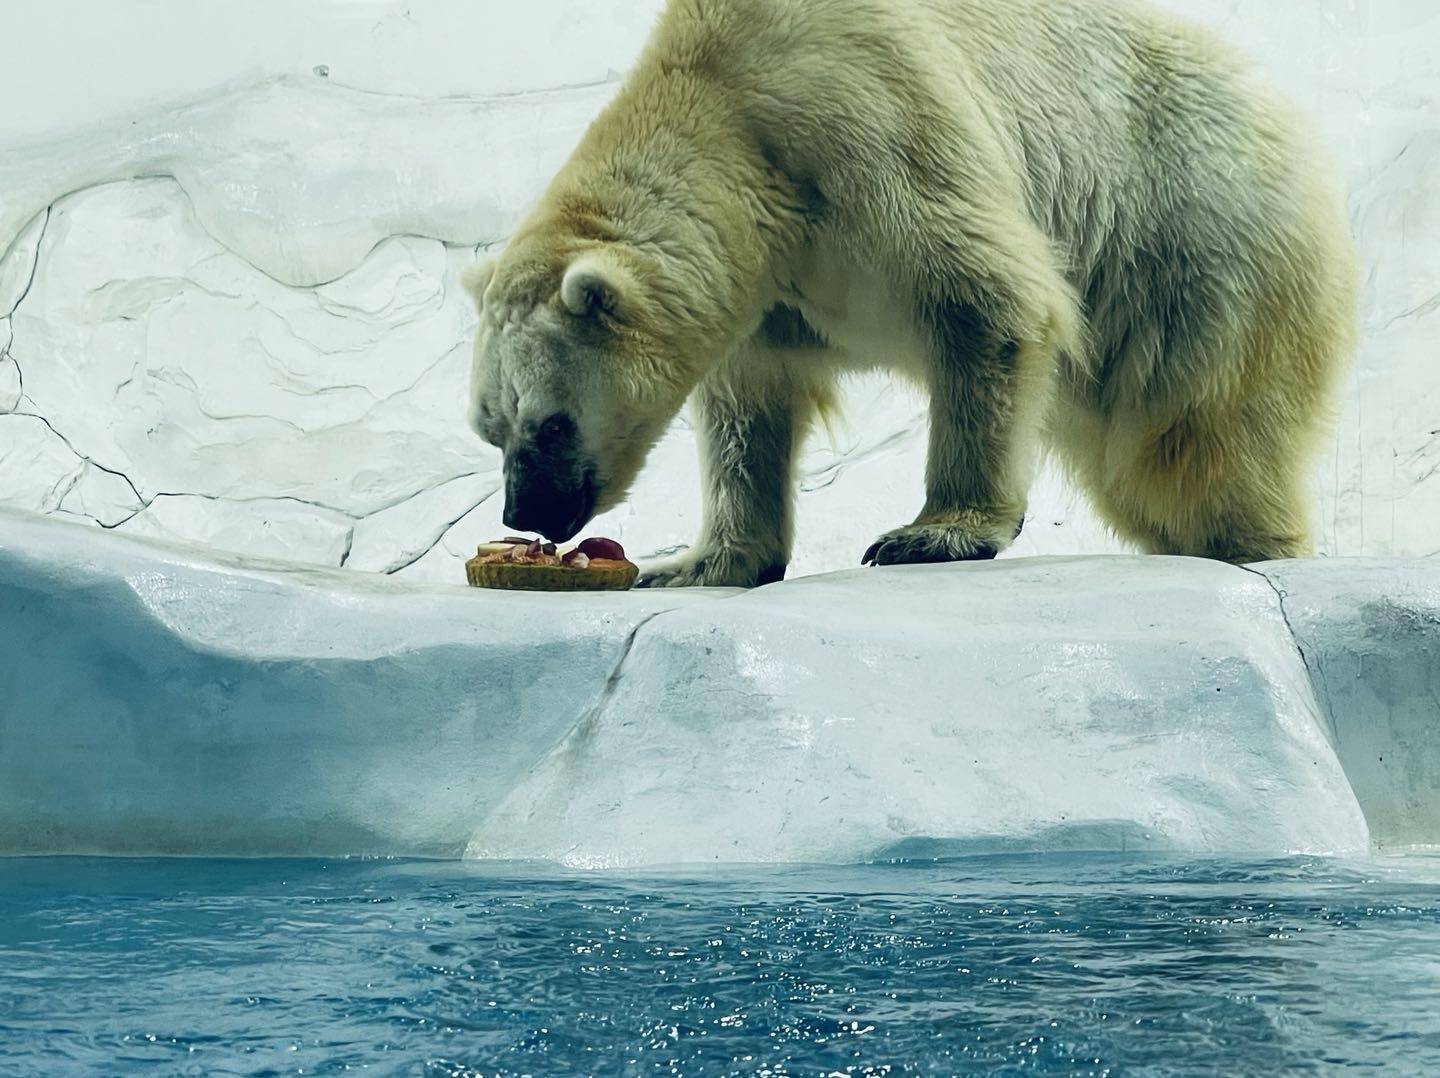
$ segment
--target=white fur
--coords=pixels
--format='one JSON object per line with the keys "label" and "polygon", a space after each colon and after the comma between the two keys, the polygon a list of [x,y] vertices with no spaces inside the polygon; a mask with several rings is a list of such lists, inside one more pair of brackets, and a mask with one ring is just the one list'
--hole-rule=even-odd
{"label": "white fur", "polygon": [[[695,393],[706,482],[706,528],[694,551],[650,580],[678,584],[755,584],[789,556],[793,448],[843,371],[881,366],[910,376],[931,392],[931,436],[922,512],[872,548],[879,562],[989,557],[1014,538],[1039,448],[1053,448],[1114,528],[1151,550],[1241,560],[1302,555],[1309,547],[1303,476],[1355,337],[1356,265],[1330,168],[1291,110],[1240,57],[1202,30],[1132,0],[672,0],[642,59],[505,253],[487,294],[514,332],[481,336],[475,369],[500,406],[563,369],[592,388],[571,399],[606,484],[602,506],[621,499],[650,446],[688,393]],[[597,326],[587,313],[599,295],[616,317]],[[618,267],[575,278],[575,267]]]}

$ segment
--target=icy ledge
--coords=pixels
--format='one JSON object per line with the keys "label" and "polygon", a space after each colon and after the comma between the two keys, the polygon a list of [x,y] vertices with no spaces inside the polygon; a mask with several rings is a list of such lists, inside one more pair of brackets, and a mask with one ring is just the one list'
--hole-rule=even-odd
{"label": "icy ledge", "polygon": [[1021,560],[985,565],[860,572],[804,579],[753,593],[650,593],[588,598],[493,594],[215,556],[26,515],[0,515],[0,852],[270,855],[408,855],[543,858],[594,866],[727,861],[834,861],[984,850],[1145,849],[1199,853],[1337,852],[1437,841],[1440,825],[1440,564],[1321,562],[1243,570],[1197,561],[1122,558]]}

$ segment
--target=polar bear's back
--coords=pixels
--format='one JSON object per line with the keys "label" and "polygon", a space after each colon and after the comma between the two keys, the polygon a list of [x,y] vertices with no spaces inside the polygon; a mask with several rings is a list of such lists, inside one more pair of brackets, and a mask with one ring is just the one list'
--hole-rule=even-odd
{"label": "polar bear's back", "polygon": [[979,83],[1025,188],[1031,214],[1063,248],[1091,327],[1103,393],[1109,400],[1201,395],[1251,374],[1242,365],[1254,359],[1253,328],[1257,320],[1292,321],[1344,350],[1350,342],[1354,303],[1353,251],[1333,168],[1299,114],[1245,56],[1205,28],[1133,0],[900,0],[940,26],[954,61]]}
{"label": "polar bear's back", "polygon": [[1187,220],[1197,229],[1221,215],[1258,241],[1295,242],[1291,223],[1332,214],[1325,227],[1333,227],[1336,202],[1327,167],[1296,112],[1242,54],[1208,30],[1141,0],[672,0],[656,51],[702,49],[735,85],[760,89],[760,99],[780,103],[761,124],[792,132],[822,159],[859,158],[861,166],[883,167],[870,156],[880,143],[864,141],[865,127],[884,132],[902,122],[924,133],[982,128],[999,143],[1013,175],[994,179],[1022,186],[1033,217],[1067,248],[1077,279],[1085,277],[1107,241],[1147,242],[1146,233]]}
{"label": "polar bear's back", "polygon": [[[782,146],[796,170],[832,180],[833,188],[883,193],[892,181],[942,187],[967,165],[983,172],[983,182],[1014,190],[1060,252],[1088,320],[1105,393],[1113,396],[1200,395],[1210,382],[1238,379],[1245,331],[1283,296],[1314,308],[1283,313],[1311,325],[1331,319],[1320,334],[1343,341],[1353,309],[1348,230],[1330,167],[1294,111],[1245,57],[1210,32],[1140,0],[673,0],[653,54],[699,48],[727,83],[753,92],[765,116],[756,124]],[[914,161],[944,166],[917,179]],[[986,141],[986,155],[972,154],[967,138]],[[946,143],[943,154],[927,154],[925,143]]]}

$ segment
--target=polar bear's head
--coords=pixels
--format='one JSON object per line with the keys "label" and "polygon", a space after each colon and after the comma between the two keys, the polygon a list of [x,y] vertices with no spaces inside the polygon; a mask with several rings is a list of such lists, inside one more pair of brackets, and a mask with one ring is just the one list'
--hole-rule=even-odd
{"label": "polar bear's head", "polygon": [[467,269],[462,280],[479,308],[470,395],[471,428],[504,453],[505,525],[520,531],[537,532],[558,543],[572,538],[596,515],[622,502],[649,452],[698,381],[704,361],[674,337],[675,320],[659,316],[653,282],[655,269],[630,247],[596,244],[566,253],[511,248],[501,259]]}

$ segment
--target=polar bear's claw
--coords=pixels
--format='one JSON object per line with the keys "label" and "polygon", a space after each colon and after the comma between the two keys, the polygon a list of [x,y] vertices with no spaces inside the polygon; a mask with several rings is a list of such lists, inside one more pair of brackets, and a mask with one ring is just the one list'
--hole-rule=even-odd
{"label": "polar bear's claw", "polygon": [[920,564],[986,560],[994,559],[999,554],[999,547],[988,541],[976,537],[959,528],[937,524],[910,526],[894,530],[872,544],[863,557],[862,563],[866,565],[887,565]]}

